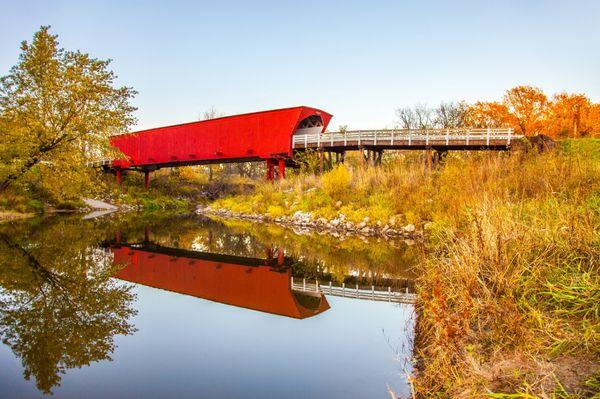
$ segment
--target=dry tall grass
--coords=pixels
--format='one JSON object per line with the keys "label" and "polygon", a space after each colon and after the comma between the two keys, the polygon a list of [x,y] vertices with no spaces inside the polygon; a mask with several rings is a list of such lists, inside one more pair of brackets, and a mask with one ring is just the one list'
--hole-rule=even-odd
{"label": "dry tall grass", "polygon": [[314,216],[334,217],[342,213],[355,222],[369,217],[372,223],[429,223],[428,249],[419,267],[417,287],[419,291],[417,345],[418,371],[414,381],[418,395],[425,397],[589,397],[600,388],[598,369],[600,360],[600,141],[582,141],[575,144],[566,142],[560,150],[550,154],[460,154],[451,156],[435,172],[427,172],[415,158],[398,157],[379,168],[336,168],[323,176],[301,175],[293,177],[278,185],[262,184],[252,196],[227,199],[217,204],[238,211],[292,214],[297,210],[312,212]]}
{"label": "dry tall grass", "polygon": [[420,370],[415,381],[418,392],[424,397],[520,397],[524,398],[589,397],[599,392],[598,369],[600,362],[600,209],[600,166],[597,155],[583,151],[578,153],[561,152],[542,156],[522,156],[487,161],[478,166],[467,161],[460,166],[449,164],[448,170],[441,172],[438,185],[449,191],[436,197],[438,228],[434,233],[430,252],[423,261],[417,286],[420,294],[417,348]]}

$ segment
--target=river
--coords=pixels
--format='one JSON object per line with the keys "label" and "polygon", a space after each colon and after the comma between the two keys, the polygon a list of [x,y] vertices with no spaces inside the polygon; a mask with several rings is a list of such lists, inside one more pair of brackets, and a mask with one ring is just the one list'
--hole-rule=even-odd
{"label": "river", "polygon": [[390,391],[403,398],[411,396],[407,378],[412,371],[414,320],[412,270],[419,249],[410,242],[372,238],[339,238],[263,224],[190,216],[114,214],[88,220],[75,216],[57,216],[0,224],[0,397],[113,398],[390,398]]}

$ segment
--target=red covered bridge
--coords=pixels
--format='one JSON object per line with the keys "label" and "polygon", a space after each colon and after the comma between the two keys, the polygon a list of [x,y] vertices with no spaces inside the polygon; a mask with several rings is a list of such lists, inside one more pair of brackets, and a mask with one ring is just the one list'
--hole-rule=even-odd
{"label": "red covered bridge", "polygon": [[119,149],[124,155],[124,159],[102,162],[103,166],[115,171],[120,184],[122,170],[132,169],[145,172],[146,187],[149,182],[149,172],[160,168],[218,163],[266,161],[267,169],[266,178],[272,180],[277,166],[279,179],[284,177],[286,164],[292,165],[293,152],[314,149],[320,152],[322,165],[324,152],[328,152],[330,163],[332,152],[342,163],[346,151],[362,151],[364,160],[376,164],[380,162],[384,150],[425,150],[429,168],[433,159],[439,159],[450,150],[508,150],[513,141],[522,137],[514,134],[511,128],[491,129],[458,128],[454,129],[395,129],[325,132],[332,115],[319,109],[303,106],[250,113],[151,129],[115,136],[111,140],[111,144]]}
{"label": "red covered bridge", "polygon": [[321,134],[326,128],[333,115],[315,108],[301,106],[296,107],[244,114],[151,129],[115,136],[111,140],[111,144],[119,149],[127,158],[112,161],[111,166],[116,172],[119,183],[122,170],[133,169],[145,172],[147,185],[149,181],[149,173],[157,168],[204,164],[236,162],[249,162],[263,160],[267,161],[267,178],[273,179],[276,163],[280,180],[284,177],[286,161],[291,159],[293,150],[293,135]]}

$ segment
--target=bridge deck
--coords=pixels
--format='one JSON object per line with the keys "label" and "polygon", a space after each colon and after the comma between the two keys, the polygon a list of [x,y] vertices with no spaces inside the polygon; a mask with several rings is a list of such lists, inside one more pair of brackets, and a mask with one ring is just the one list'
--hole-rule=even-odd
{"label": "bridge deck", "polygon": [[326,132],[322,134],[315,134],[297,135],[293,137],[293,149],[304,149],[308,148],[330,150],[354,150],[368,147],[382,149],[401,149],[414,150],[432,148],[450,150],[474,150],[479,149],[500,150],[510,148],[511,142],[524,136],[514,134],[513,129],[400,129],[396,130],[364,130],[340,132]]}

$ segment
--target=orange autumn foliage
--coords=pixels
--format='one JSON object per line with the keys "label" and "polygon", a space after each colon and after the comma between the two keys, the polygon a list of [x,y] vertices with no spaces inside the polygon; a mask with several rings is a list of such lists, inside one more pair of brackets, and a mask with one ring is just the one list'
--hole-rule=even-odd
{"label": "orange autumn foliage", "polygon": [[486,128],[488,127],[493,128],[512,127],[510,115],[508,109],[504,104],[496,102],[477,102],[469,107],[467,111],[468,124],[477,128]]}
{"label": "orange autumn foliage", "polygon": [[511,120],[517,131],[525,135],[531,136],[543,133],[547,125],[548,107],[548,100],[545,94],[539,88],[528,86],[517,86],[507,91],[503,99],[503,103],[508,109]]}
{"label": "orange autumn foliage", "polygon": [[569,94],[565,92],[556,94],[550,99],[538,88],[530,86],[517,86],[507,91],[504,96],[502,102],[478,102],[470,106],[467,111],[467,118],[470,125],[480,128],[512,127],[516,132],[529,136],[544,134],[554,137],[600,136],[600,104],[594,103],[584,94]]}

